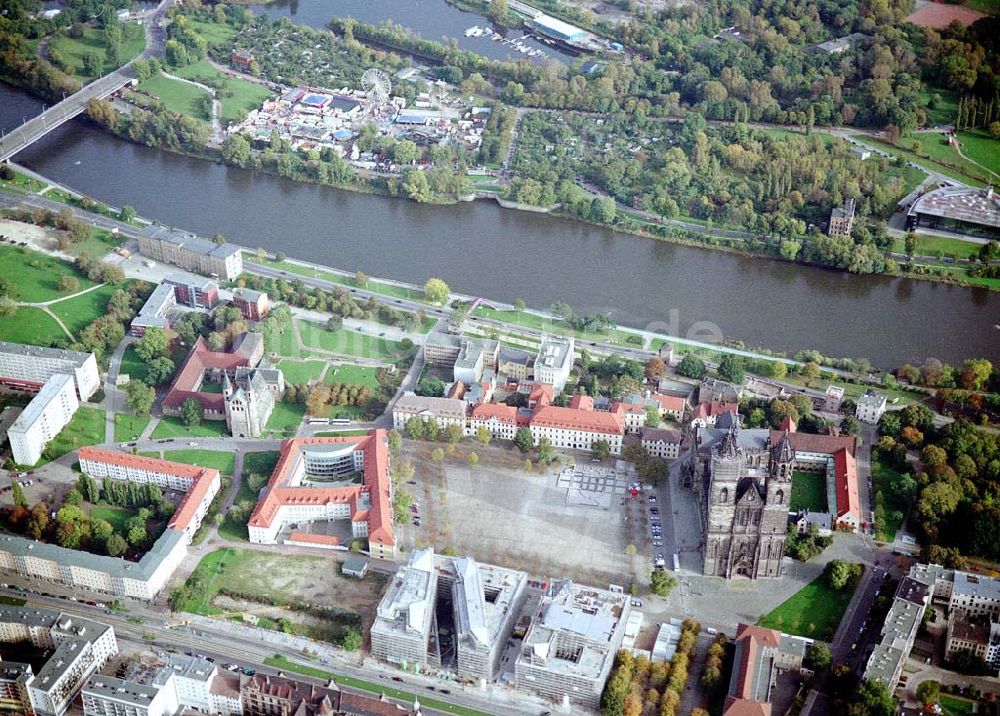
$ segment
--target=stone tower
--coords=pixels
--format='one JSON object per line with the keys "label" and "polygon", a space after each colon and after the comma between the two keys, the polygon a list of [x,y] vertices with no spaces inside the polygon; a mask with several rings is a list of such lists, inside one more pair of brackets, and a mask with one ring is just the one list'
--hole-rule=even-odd
{"label": "stone tower", "polygon": [[760,530],[760,544],[757,571],[760,577],[780,577],[781,561],[784,555],[793,474],[795,467],[795,454],[786,431],[771,453],[766,484],[766,502],[764,506]]}
{"label": "stone tower", "polygon": [[715,576],[727,576],[732,542],[732,526],[735,520],[737,493],[745,464],[745,456],[739,441],[739,424],[734,421],[732,427],[713,450],[710,463],[710,478],[708,488],[707,511],[705,522],[705,553],[703,574]]}

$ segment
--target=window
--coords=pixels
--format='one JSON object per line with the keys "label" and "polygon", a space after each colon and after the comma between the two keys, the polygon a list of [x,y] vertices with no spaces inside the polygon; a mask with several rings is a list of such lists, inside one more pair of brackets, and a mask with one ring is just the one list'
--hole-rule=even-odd
{"label": "window", "polygon": [[784,498],[784,492],[781,488],[775,493],[775,497],[777,504],[783,504]]}
{"label": "window", "polygon": [[728,503],[729,493],[728,488],[723,487],[719,494],[720,502],[724,503]]}

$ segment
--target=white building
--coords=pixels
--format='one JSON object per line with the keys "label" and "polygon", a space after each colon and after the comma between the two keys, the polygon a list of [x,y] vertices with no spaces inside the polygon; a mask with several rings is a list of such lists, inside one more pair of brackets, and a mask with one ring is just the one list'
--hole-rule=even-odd
{"label": "white building", "polygon": [[887,401],[885,396],[869,389],[857,399],[856,408],[856,416],[859,421],[871,424],[876,425],[886,410]]}
{"label": "white building", "polygon": [[398,430],[403,430],[407,421],[413,417],[418,417],[428,421],[434,421],[442,430],[451,425],[457,425],[464,430],[466,425],[466,403],[462,400],[447,398],[419,396],[411,392],[407,392],[397,400],[393,408],[393,426]]}
{"label": "white building", "polygon": [[94,354],[0,341],[0,384],[23,389],[37,391],[55,374],[65,373],[73,376],[78,397],[82,402],[88,399],[100,388],[100,377],[96,360]]}
{"label": "white building", "polygon": [[574,338],[557,336],[552,337],[546,336],[542,341],[534,365],[534,382],[550,384],[557,395],[563,391],[573,366],[575,342]]}
{"label": "white building", "polygon": [[[53,652],[35,675],[27,664],[16,678],[20,685],[15,693],[23,700],[12,709],[24,712],[33,712],[38,716],[60,716],[66,711],[89,677],[108,663],[118,650],[113,628],[107,625],[58,612],[54,610],[5,606],[0,608],[0,641],[8,643],[30,642],[35,649]],[[14,667],[18,662],[4,662],[5,667]],[[28,703],[22,702],[26,695]]]}
{"label": "white building", "polygon": [[666,459],[678,459],[683,436],[678,430],[645,428],[642,433],[641,442],[642,446],[650,456]]}
{"label": "white building", "polygon": [[181,709],[192,709],[206,713],[231,713],[229,708],[219,709],[212,691],[212,685],[219,672],[214,664],[204,659],[177,655],[169,655],[165,664],[142,681],[129,681],[107,676],[94,675],[83,690],[84,712],[86,716],[171,716]]}
{"label": "white building", "polygon": [[55,374],[45,384],[15,421],[8,431],[14,461],[21,465],[33,465],[38,462],[46,445],[71,421],[79,406],[73,379],[70,374]]}
{"label": "white building", "polygon": [[436,631],[435,609],[437,593],[437,577],[434,565],[434,554],[432,548],[413,552],[408,564],[397,571],[377,608],[376,617],[371,629],[371,652],[373,657],[398,665],[412,665],[440,667],[440,654],[430,639],[432,631]]}

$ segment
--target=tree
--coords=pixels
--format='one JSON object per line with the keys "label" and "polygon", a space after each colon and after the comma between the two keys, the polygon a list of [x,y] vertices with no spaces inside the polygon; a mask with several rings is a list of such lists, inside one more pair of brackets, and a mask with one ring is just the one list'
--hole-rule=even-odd
{"label": "tree", "polygon": [[431,456],[433,461],[438,462],[442,462],[445,457],[445,453],[443,448],[437,447],[432,451]]}
{"label": "tree", "polygon": [[114,557],[122,556],[128,547],[125,539],[120,535],[116,533],[111,535],[107,540],[105,544],[105,550],[108,555]]}
{"label": "tree", "polygon": [[645,368],[645,374],[647,379],[653,381],[657,380],[667,375],[667,367],[664,361],[656,355],[647,361]]}
{"label": "tree", "polygon": [[687,377],[700,379],[706,374],[707,370],[704,361],[692,354],[688,353],[682,358],[675,371],[680,375]]}
{"label": "tree", "polygon": [[340,646],[347,651],[356,651],[361,648],[363,641],[361,632],[355,628],[350,628],[345,633],[340,640]]}
{"label": "tree", "polygon": [[661,423],[661,419],[659,407],[655,404],[647,405],[646,412],[646,417],[645,426],[651,428],[657,428]]}
{"label": "tree", "polygon": [[625,551],[627,556],[634,557],[637,553],[637,547],[633,544],[628,544]]}
{"label": "tree", "polygon": [[405,429],[408,436],[412,439],[420,439],[426,436],[427,432],[427,424],[423,419],[418,416],[411,416],[405,423]]}
{"label": "tree", "polygon": [[203,409],[201,403],[194,398],[187,398],[182,404],[181,409],[181,413],[183,421],[186,425],[190,426],[199,425],[202,419]]}
{"label": "tree", "polygon": [[146,329],[142,337],[135,343],[134,348],[135,352],[144,362],[149,363],[155,358],[168,355],[170,344],[170,340],[165,330],[157,327],[151,327]]}
{"label": "tree", "polygon": [[721,359],[718,368],[718,373],[723,379],[735,384],[740,385],[743,383],[745,375],[744,361],[742,357],[727,352]]}
{"label": "tree", "polygon": [[815,361],[807,361],[801,366],[800,371],[801,375],[805,378],[806,385],[809,386],[816,379],[820,376],[820,367]]}
{"label": "tree", "polygon": [[232,165],[244,168],[248,166],[251,160],[251,149],[249,141],[246,137],[238,133],[234,133],[227,136],[222,145],[222,154],[223,160]]}
{"label": "tree", "polygon": [[19,482],[13,480],[12,485],[12,494],[13,504],[18,507],[28,508],[28,501],[24,493],[23,488]]}
{"label": "tree", "polygon": [[73,293],[79,290],[79,281],[74,275],[64,275],[59,278],[58,288],[60,292]]}
{"label": "tree", "polygon": [[160,356],[150,361],[147,367],[147,374],[150,380],[156,385],[160,385],[168,382],[173,375],[176,367],[172,359],[164,356]]}
{"label": "tree", "polygon": [[122,283],[125,279],[124,271],[119,265],[106,263],[102,265],[101,272],[101,280],[105,283],[113,286]]}
{"label": "tree", "polygon": [[650,579],[650,588],[653,593],[659,596],[664,597],[668,596],[670,592],[677,584],[677,582],[673,575],[664,570],[654,570]]}
{"label": "tree", "polygon": [[81,59],[84,73],[89,76],[94,77],[101,76],[103,69],[103,60],[101,56],[98,52],[92,50],[84,53]]}
{"label": "tree", "polygon": [[479,463],[479,455],[475,452],[470,452],[467,458],[468,464],[473,467]]}
{"label": "tree", "polygon": [[929,679],[919,683],[916,689],[916,696],[925,707],[939,702],[940,696],[940,683],[935,680]]}
{"label": "tree", "polygon": [[461,440],[464,435],[464,430],[460,425],[454,424],[449,424],[444,432],[445,441],[451,444],[455,444],[461,441]]}
{"label": "tree", "polygon": [[815,671],[823,671],[829,668],[832,663],[832,654],[828,645],[821,642],[815,642],[807,648],[805,661],[808,666]]}
{"label": "tree", "polygon": [[534,446],[534,438],[529,428],[523,427],[517,430],[514,440],[514,444],[521,452],[526,453],[530,451]]}
{"label": "tree", "polygon": [[437,305],[443,305],[448,301],[450,294],[450,289],[444,281],[438,278],[429,278],[425,284],[424,289],[424,297],[431,303]]}
{"label": "tree", "polygon": [[398,164],[411,164],[418,159],[420,155],[420,151],[416,144],[411,140],[406,139],[399,142],[393,147],[393,160]]}
{"label": "tree", "polygon": [[121,209],[119,215],[119,219],[123,222],[127,223],[131,223],[136,217],[136,212],[135,208],[129,205],[124,205]]}
{"label": "tree", "polygon": [[427,202],[432,198],[432,194],[427,176],[425,172],[415,168],[406,171],[403,179],[402,186],[408,198],[412,199],[419,202]]}
{"label": "tree", "polygon": [[856,691],[848,712],[850,716],[893,716],[896,712],[896,701],[891,692],[881,682],[869,679],[865,679],[859,686]]}
{"label": "tree", "polygon": [[398,430],[394,429],[389,431],[387,438],[388,448],[393,455],[397,455],[402,447],[402,436]]}
{"label": "tree", "polygon": [[139,415],[148,415],[155,400],[155,391],[153,388],[142,381],[136,380],[129,382],[126,388],[126,402],[129,407]]}
{"label": "tree", "polygon": [[840,559],[833,559],[826,565],[824,573],[830,586],[837,590],[845,588],[851,579],[853,571],[852,565]]}
{"label": "tree", "polygon": [[599,439],[592,442],[591,446],[592,452],[595,458],[603,460],[608,458],[610,454],[610,447],[607,441],[602,439]]}
{"label": "tree", "polygon": [[480,426],[476,432],[476,439],[480,444],[484,446],[488,445],[492,437],[489,429],[484,426]]}
{"label": "tree", "polygon": [[0,318],[9,318],[15,316],[19,308],[17,302],[11,297],[3,294],[0,298]]}

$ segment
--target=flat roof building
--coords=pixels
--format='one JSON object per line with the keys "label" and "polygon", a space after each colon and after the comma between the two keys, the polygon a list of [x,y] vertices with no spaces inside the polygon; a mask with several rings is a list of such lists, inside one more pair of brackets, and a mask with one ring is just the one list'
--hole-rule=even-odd
{"label": "flat roof building", "polygon": [[1000,237],[1000,197],[991,186],[984,189],[961,187],[947,187],[928,192],[913,202],[907,214],[906,225],[907,230],[924,227],[932,229],[937,228],[967,234],[986,237]]}
{"label": "flat roof building", "polygon": [[166,317],[168,311],[176,305],[176,301],[173,286],[166,283],[161,283],[156,288],[131,322],[130,330],[132,336],[141,337],[148,328],[154,327],[164,329],[169,328],[169,323]]}
{"label": "flat roof building", "polygon": [[79,406],[73,379],[69,374],[56,374],[51,377],[9,428],[8,434],[14,462],[21,465],[33,465],[40,460],[45,446],[71,421]]}
{"label": "flat roof building", "polygon": [[6,342],[0,341],[0,384],[23,389],[38,391],[54,374],[65,373],[73,376],[78,397],[82,402],[88,399],[100,388],[100,379],[95,354],[60,349]]}
{"label": "flat roof building", "polygon": [[573,366],[574,358],[575,341],[574,337],[550,336],[544,336],[539,347],[539,351],[534,364],[534,382],[552,385],[555,394],[561,393],[565,386]]}

